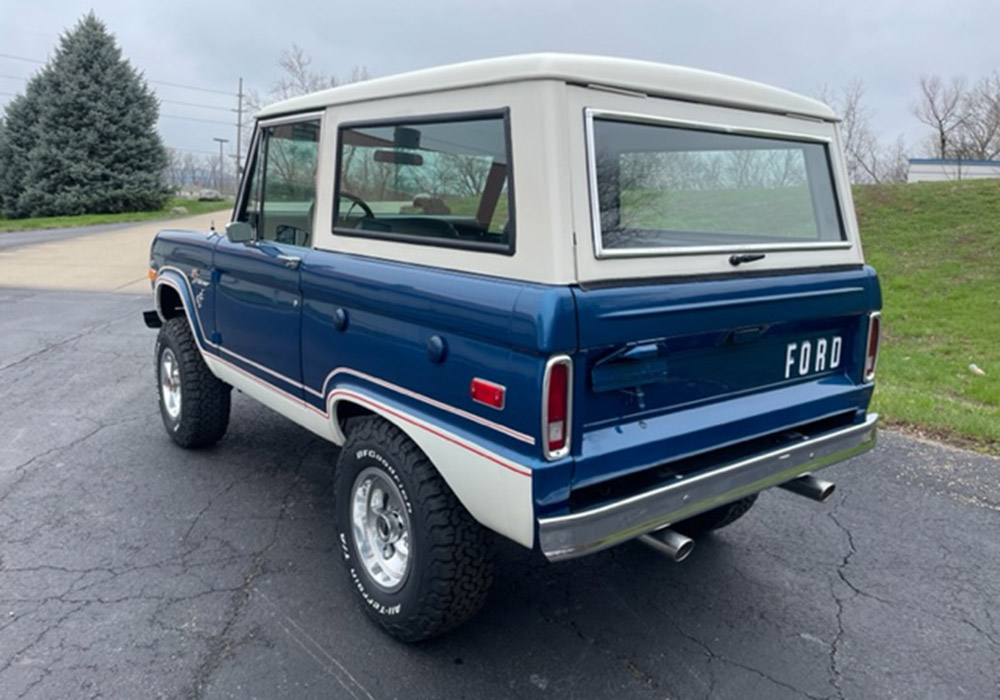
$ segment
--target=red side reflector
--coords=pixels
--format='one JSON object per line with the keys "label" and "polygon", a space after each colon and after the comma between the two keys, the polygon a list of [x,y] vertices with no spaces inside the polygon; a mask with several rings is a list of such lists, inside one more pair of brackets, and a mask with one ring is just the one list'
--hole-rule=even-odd
{"label": "red side reflector", "polygon": [[567,426],[568,393],[569,379],[568,364],[564,363],[553,364],[550,370],[546,419],[547,421],[545,437],[549,453],[559,450],[566,446]]}
{"label": "red side reflector", "polygon": [[505,387],[479,378],[473,378],[470,384],[470,395],[473,400],[480,403],[503,411],[505,404]]}
{"label": "red side reflector", "polygon": [[866,353],[864,372],[864,381],[870,381],[874,378],[880,344],[881,318],[879,312],[873,312],[870,316]]}

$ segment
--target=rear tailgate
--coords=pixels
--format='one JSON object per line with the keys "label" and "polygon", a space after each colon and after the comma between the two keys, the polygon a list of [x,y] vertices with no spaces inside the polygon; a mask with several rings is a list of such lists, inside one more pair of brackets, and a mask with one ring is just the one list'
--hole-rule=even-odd
{"label": "rear tailgate", "polygon": [[858,266],[841,270],[707,280],[587,287],[576,289],[580,352],[577,358],[577,398],[574,402],[577,442],[574,487],[579,488],[697,454],[837,416],[848,422],[867,406],[873,387],[861,381],[869,312],[881,306],[880,288],[872,268]]}

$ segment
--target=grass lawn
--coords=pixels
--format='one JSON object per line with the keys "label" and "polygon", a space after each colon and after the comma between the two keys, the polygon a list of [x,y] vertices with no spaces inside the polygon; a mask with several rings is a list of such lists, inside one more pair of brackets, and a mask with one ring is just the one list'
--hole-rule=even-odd
{"label": "grass lawn", "polygon": [[[18,219],[0,219],[0,233],[41,229],[65,228],[83,226],[176,218],[223,210],[232,208],[233,203],[230,199],[214,202],[202,202],[196,200],[175,198],[168,201],[161,210],[115,214],[93,214],[69,216],[42,217]],[[171,207],[184,206],[187,210],[187,214],[170,214]]]}
{"label": "grass lawn", "polygon": [[[884,297],[883,342],[877,373],[874,409],[894,424],[914,428],[924,433],[1000,454],[1000,180],[855,187],[854,194],[866,258],[879,272]],[[987,373],[980,377],[968,368],[973,363]]]}

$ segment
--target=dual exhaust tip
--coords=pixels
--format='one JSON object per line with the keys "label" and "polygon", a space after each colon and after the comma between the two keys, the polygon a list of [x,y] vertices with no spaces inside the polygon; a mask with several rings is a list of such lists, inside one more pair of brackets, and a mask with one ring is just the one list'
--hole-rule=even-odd
{"label": "dual exhaust tip", "polygon": [[665,528],[641,535],[639,539],[642,543],[663,554],[674,561],[679,563],[688,557],[693,550],[695,542],[684,535],[669,528]]}
{"label": "dual exhaust tip", "polygon": [[[638,536],[638,540],[676,562],[681,562],[689,556],[693,550],[695,544],[694,540],[668,527]],[[836,487],[834,483],[816,478],[810,474],[806,474],[779,486],[784,489],[822,503],[829,499],[834,492]]]}

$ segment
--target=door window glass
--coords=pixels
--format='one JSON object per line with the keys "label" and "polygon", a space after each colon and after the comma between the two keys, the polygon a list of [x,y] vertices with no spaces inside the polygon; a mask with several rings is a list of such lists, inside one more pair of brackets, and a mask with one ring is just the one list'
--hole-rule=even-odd
{"label": "door window glass", "polygon": [[249,222],[253,226],[256,239],[306,247],[311,246],[316,195],[316,178],[320,124],[317,119],[263,127],[261,139],[247,197],[247,205],[241,220]]}

